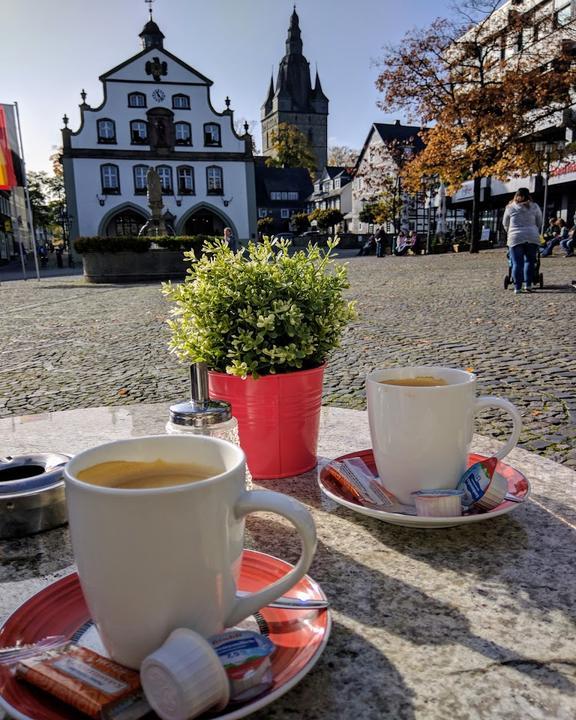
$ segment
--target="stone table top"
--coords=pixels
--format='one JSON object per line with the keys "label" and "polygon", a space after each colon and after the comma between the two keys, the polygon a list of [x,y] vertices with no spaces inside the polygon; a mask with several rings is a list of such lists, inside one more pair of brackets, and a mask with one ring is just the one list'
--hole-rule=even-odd
{"label": "stone table top", "polygon": [[[484,522],[445,529],[411,529],[391,525],[344,508],[320,494],[314,471],[292,479],[268,481],[262,486],[294,495],[311,509],[318,527],[319,547],[309,574],[321,583],[333,606],[333,633],[318,664],[300,684],[268,708],[253,715],[254,720],[286,720],[297,717],[309,720],[446,720],[540,719],[571,720],[576,716],[576,640],[573,623],[576,606],[576,555],[574,548],[576,521],[576,472],[517,448],[506,460],[529,478],[533,492],[530,500],[510,514]],[[0,455],[50,451],[72,453],[108,440],[163,432],[167,408],[163,405],[139,405],[75,410],[42,415],[0,419]],[[0,616],[4,616],[46,583],[71,571],[72,558],[66,527],[23,539],[0,542]],[[319,455],[328,458],[370,446],[366,412],[323,408]],[[291,528],[276,516],[261,515],[247,520],[247,545],[295,562],[300,545]],[[495,449],[493,440],[475,436],[473,450],[488,454]]]}

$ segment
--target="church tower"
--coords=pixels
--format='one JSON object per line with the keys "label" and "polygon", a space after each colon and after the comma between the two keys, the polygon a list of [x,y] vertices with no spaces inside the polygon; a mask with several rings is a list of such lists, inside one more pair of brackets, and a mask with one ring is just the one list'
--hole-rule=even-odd
{"label": "church tower", "polygon": [[327,141],[328,99],[323,92],[317,71],[313,88],[311,83],[309,63],[302,53],[303,47],[298,17],[295,7],[291,17],[286,44],[286,53],[280,63],[276,86],[272,76],[267,98],[261,109],[262,137],[263,156],[274,156],[271,140],[272,134],[281,123],[288,123],[297,127],[307,138],[316,156],[319,171],[327,164]]}

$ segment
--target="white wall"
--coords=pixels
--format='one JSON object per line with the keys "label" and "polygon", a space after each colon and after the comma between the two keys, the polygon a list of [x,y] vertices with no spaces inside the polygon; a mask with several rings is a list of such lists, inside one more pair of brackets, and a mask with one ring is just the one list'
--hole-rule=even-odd
{"label": "white wall", "polygon": [[[103,80],[103,107],[83,110],[83,123],[70,138],[71,152],[86,151],[93,157],[65,158],[65,169],[72,164],[74,192],[69,194],[69,202],[73,205],[75,195],[75,208],[69,212],[77,217],[77,233],[89,236],[98,234],[103,219],[113,210],[129,203],[140,208],[149,216],[146,196],[134,194],[133,166],[139,164],[152,166],[169,165],[172,169],[175,196],[163,195],[164,209],[176,216],[175,225],[192,208],[200,204],[211,208],[234,227],[240,239],[249,238],[256,229],[249,226],[255,215],[253,188],[247,186],[247,166],[253,163],[244,159],[245,141],[234,134],[232,114],[227,112],[220,114],[211,108],[209,96],[210,89],[207,81],[170,58],[160,48],[152,48],[146,53]],[[170,109],[174,114],[174,122],[185,121],[191,124],[192,145],[176,146],[167,154],[170,159],[164,159],[161,151],[151,151],[149,145],[131,144],[130,120],[147,120],[147,111],[158,107]],[[102,191],[100,166],[106,163],[118,165],[120,177],[120,195],[104,195]],[[195,194],[181,196],[181,206],[176,205],[178,196],[176,168],[180,165],[193,166],[195,179]],[[209,196],[206,191],[206,168],[210,164],[223,168],[224,196]],[[98,143],[97,121],[103,117],[115,121],[116,143]],[[157,82],[145,73],[145,63],[156,56],[167,63],[169,73]],[[217,122],[221,129],[221,147],[204,146],[204,123]],[[143,92],[147,99],[147,108],[128,108],[128,93]],[[190,96],[190,109],[172,109],[172,97],[176,93]],[[184,158],[180,161],[176,156],[191,153],[209,153],[214,159]],[[158,102],[152,96],[154,89],[161,89],[166,96]],[[218,155],[237,153],[238,159],[219,160]],[[128,158],[134,151],[145,155],[140,158]],[[105,196],[104,206],[100,205],[96,195]],[[67,187],[72,181],[70,171]]]}

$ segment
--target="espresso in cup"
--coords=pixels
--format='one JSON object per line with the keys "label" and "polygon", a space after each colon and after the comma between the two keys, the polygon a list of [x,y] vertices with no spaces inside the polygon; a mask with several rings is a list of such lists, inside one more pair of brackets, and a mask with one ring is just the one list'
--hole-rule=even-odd
{"label": "espresso in cup", "polygon": [[222,472],[214,467],[209,467],[188,463],[171,463],[159,459],[152,462],[124,461],[111,461],[97,464],[78,473],[78,478],[84,482],[104,487],[131,489],[160,488],[181,485],[210,478]]}
{"label": "espresso in cup", "polygon": [[[245,457],[243,451],[232,443],[204,436],[168,435],[130,439],[106,444],[78,454],[65,466],[66,494],[72,544],[84,597],[106,650],[115,661],[137,669],[144,658],[163,644],[173,630],[186,627],[208,637],[235,625],[287,592],[305,575],[313,556],[316,542],[314,523],[308,511],[293,498],[270,491],[245,491]],[[302,554],[296,566],[274,583],[247,595],[236,594],[244,544],[244,517],[256,511],[274,512],[291,521],[302,540]]]}
{"label": "espresso in cup", "polygon": [[468,455],[474,429],[474,417],[484,407],[498,407],[512,416],[513,430],[506,444],[493,455],[501,459],[514,448],[520,435],[521,419],[516,407],[502,398],[476,396],[476,376],[472,373],[457,369],[435,366],[417,366],[379,370],[368,375],[366,388],[370,430],[375,461],[381,483],[396,496],[401,503],[414,505],[412,493],[423,490],[455,488],[467,466]]}

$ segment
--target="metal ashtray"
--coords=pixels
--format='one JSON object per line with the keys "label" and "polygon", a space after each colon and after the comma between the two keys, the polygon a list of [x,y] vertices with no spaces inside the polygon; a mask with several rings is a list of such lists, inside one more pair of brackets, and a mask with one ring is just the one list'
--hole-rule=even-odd
{"label": "metal ashtray", "polygon": [[9,457],[0,457],[0,539],[20,537],[57,527],[67,522],[63,470],[71,456],[58,453],[38,453]]}

